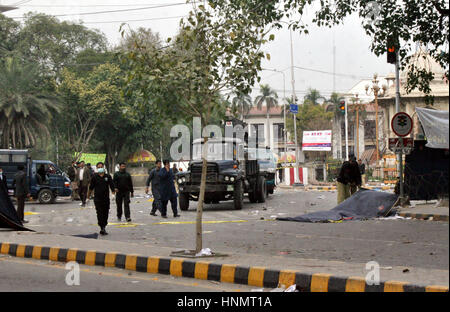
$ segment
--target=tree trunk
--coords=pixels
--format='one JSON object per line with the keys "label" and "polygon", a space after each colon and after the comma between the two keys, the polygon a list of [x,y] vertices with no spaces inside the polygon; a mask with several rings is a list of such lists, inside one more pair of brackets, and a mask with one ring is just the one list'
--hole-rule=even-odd
{"label": "tree trunk", "polygon": [[208,139],[206,136],[204,139],[204,147],[202,153],[202,159],[203,163],[202,166],[202,170],[199,199],[197,207],[196,230],[196,253],[199,253],[202,249],[202,221],[203,205],[205,193],[206,186],[207,166]]}

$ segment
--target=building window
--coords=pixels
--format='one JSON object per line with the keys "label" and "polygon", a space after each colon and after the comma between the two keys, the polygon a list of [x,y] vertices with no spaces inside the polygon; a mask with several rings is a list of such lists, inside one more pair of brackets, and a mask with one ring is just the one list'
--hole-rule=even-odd
{"label": "building window", "polygon": [[251,137],[255,138],[257,141],[258,142],[264,142],[265,136],[264,137],[265,131],[265,124],[252,124],[251,127]]}
{"label": "building window", "polygon": [[282,123],[277,123],[273,125],[274,141],[277,142],[284,142],[284,133],[283,135],[284,129],[284,124]]}
{"label": "building window", "polygon": [[376,135],[375,137],[376,127],[375,120],[365,120],[364,123],[364,139],[366,140],[375,139]]}
{"label": "building window", "polygon": [[[354,124],[350,124],[349,122],[348,127],[348,140],[353,140],[355,135],[355,129]],[[341,125],[341,127],[342,141],[345,142],[345,123],[344,121]]]}

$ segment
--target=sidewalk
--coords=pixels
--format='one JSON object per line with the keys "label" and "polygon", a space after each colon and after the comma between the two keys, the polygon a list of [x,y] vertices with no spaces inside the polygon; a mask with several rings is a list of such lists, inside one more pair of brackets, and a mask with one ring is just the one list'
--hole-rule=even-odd
{"label": "sidewalk", "polygon": [[[276,186],[282,189],[303,189],[306,191],[333,191],[337,190],[336,186],[335,184],[323,185],[315,185],[297,186],[293,186],[281,185],[282,184]],[[394,190],[395,186],[385,185],[365,185],[364,188],[374,190]]]}
{"label": "sidewalk", "polygon": [[412,205],[399,209],[398,215],[404,217],[408,218],[409,217],[414,219],[438,221],[444,221],[449,222],[449,207],[436,207],[436,201],[432,201],[430,202],[412,202]]}
{"label": "sidewalk", "polygon": [[200,279],[251,285],[256,287],[275,288],[279,285],[289,286],[295,283],[302,291],[320,291],[324,292],[341,291],[380,292],[395,291],[448,291],[449,281],[449,270],[443,270],[408,267],[380,267],[381,284],[370,286],[364,282],[368,271],[365,263],[353,263],[312,259],[302,259],[286,256],[274,256],[251,254],[230,254],[226,257],[192,258],[171,258],[170,253],[178,249],[145,243],[137,244],[98,239],[92,239],[37,232],[19,232],[0,230],[0,253],[13,256],[58,261],[75,261],[88,265],[108,266],[137,271],[195,278]]}

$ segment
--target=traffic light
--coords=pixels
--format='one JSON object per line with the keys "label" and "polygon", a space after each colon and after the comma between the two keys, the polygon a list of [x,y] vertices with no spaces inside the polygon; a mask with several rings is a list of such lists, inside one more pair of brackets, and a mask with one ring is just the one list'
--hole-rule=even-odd
{"label": "traffic light", "polygon": [[389,46],[387,50],[387,62],[391,64],[395,64],[396,62],[396,50],[395,46]]}
{"label": "traffic light", "polygon": [[391,64],[395,64],[396,63],[397,55],[399,44],[398,37],[395,35],[391,35],[393,36],[388,37],[387,42],[387,62]]}
{"label": "traffic light", "polygon": [[345,102],[343,99],[341,102],[340,100],[339,108],[339,112],[343,115],[345,115]]}

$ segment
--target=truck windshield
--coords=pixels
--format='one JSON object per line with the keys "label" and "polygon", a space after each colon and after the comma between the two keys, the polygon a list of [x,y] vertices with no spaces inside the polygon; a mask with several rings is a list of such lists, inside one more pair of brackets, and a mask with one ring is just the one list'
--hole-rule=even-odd
{"label": "truck windshield", "polygon": [[274,161],[274,157],[271,151],[266,149],[249,148],[248,151],[248,155],[249,159],[262,160],[267,160]]}
{"label": "truck windshield", "polygon": [[[208,142],[207,161],[222,160],[233,160],[236,154],[235,143],[231,142]],[[193,143],[193,160],[202,160],[202,148],[203,144],[199,143]]]}

